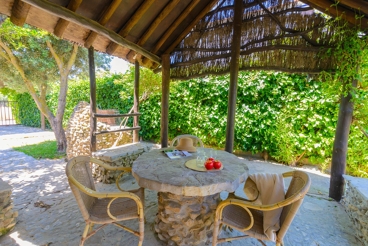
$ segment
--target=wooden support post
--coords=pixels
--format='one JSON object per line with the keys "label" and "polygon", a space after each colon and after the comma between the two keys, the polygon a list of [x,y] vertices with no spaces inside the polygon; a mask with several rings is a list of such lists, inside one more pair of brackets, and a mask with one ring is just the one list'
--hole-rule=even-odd
{"label": "wooden support post", "polygon": [[[353,113],[353,103],[351,100],[352,96],[350,91],[347,96],[341,95],[341,100],[336,130],[335,135],[332,158],[331,175],[330,181],[329,196],[337,201],[340,201],[344,192],[344,180],[342,175],[345,174],[346,166],[346,161],[348,144],[348,140]],[[352,84],[353,89],[357,86],[357,82],[355,79]]]}
{"label": "wooden support post", "polygon": [[[139,88],[140,74],[140,70],[139,72],[140,67],[139,63],[136,59],[135,64],[135,70],[134,89],[134,98],[133,113],[138,113],[139,111]],[[133,142],[139,142],[139,130],[134,130],[133,133]],[[135,127],[139,126],[139,116],[134,116],[133,121],[133,127]]]}
{"label": "wooden support post", "polygon": [[170,76],[170,56],[169,54],[165,54],[163,55],[162,56],[162,89],[161,110],[161,147],[163,148],[168,147],[168,126],[169,104],[169,98]]}
{"label": "wooden support post", "polygon": [[96,96],[96,81],[95,72],[94,53],[94,49],[92,45],[88,50],[89,66],[90,86],[90,140],[91,138],[90,149],[91,153],[90,154],[92,157],[92,152],[95,152],[97,148],[96,147],[97,144],[96,137],[93,132],[96,132],[97,121],[94,115],[95,114],[97,109]]}
{"label": "wooden support post", "polygon": [[234,144],[234,138],[235,116],[236,108],[237,90],[239,66],[240,47],[241,41],[241,31],[243,11],[242,4],[242,0],[235,0],[234,7],[234,14],[233,33],[232,48],[231,52],[230,73],[230,84],[228,100],[228,108],[227,123],[226,136],[225,151],[232,153]]}

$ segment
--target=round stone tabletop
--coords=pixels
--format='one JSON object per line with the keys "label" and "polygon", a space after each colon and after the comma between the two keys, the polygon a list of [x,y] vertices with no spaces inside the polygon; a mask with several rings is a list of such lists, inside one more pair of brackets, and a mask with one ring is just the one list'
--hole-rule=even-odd
{"label": "round stone tabletop", "polygon": [[149,189],[162,192],[168,192],[176,195],[189,196],[209,196],[223,191],[234,192],[241,183],[245,182],[248,176],[248,168],[244,159],[240,159],[236,156],[225,151],[217,150],[216,159],[220,160],[223,165],[223,169],[219,171],[202,172],[191,170],[185,166],[185,162],[192,159],[196,159],[198,153],[192,153],[192,156],[175,159],[168,158],[162,149],[155,149],[141,155],[133,162],[132,173],[135,178],[138,182],[139,186]]}

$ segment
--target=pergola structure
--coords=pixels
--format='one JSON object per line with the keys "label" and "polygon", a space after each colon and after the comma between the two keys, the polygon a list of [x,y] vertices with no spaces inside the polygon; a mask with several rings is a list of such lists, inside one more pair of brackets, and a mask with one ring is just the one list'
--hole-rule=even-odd
{"label": "pergola structure", "polygon": [[[59,37],[81,45],[91,50],[95,50],[119,57],[132,63],[162,72],[162,94],[161,145],[165,148],[168,144],[168,112],[170,79],[185,79],[212,74],[230,73],[230,83],[228,103],[228,113],[225,150],[233,152],[237,82],[238,70],[274,70],[294,72],[316,73],[334,68],[333,58],[322,55],[327,48],[333,48],[333,27],[328,25],[324,14],[334,17],[341,16],[352,25],[360,27],[363,32],[368,31],[368,0],[342,0],[336,5],[334,0],[154,0],[41,0],[0,0],[0,13],[10,16],[12,22],[21,26],[26,23],[48,31]],[[340,193],[331,197],[340,200],[343,182],[342,174],[345,170],[346,154],[342,148],[337,154],[341,156],[332,171],[330,193]],[[91,89],[95,78],[91,78]],[[91,75],[95,74],[92,68]]]}

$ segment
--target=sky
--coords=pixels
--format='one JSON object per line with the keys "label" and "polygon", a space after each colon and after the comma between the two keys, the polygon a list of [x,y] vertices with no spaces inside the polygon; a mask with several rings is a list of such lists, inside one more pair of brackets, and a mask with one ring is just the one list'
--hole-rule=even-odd
{"label": "sky", "polygon": [[115,73],[120,73],[118,72],[124,73],[129,67],[129,63],[122,59],[117,57],[114,57],[110,65],[111,66],[110,71],[110,72]]}

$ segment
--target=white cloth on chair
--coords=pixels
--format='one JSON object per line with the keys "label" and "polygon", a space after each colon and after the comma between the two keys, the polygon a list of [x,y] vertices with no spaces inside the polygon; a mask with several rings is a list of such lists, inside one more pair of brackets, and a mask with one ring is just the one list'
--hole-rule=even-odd
{"label": "white cloth on chair", "polygon": [[[281,201],[285,199],[284,180],[282,174],[260,173],[257,173],[249,176],[249,178],[255,183],[259,193],[258,199],[254,203],[265,205],[273,204]],[[272,241],[276,241],[276,237],[275,233],[280,229],[280,216],[283,208],[280,208],[275,210],[269,211],[264,211],[263,216],[263,226],[265,235]],[[243,191],[247,192],[246,186]]]}

